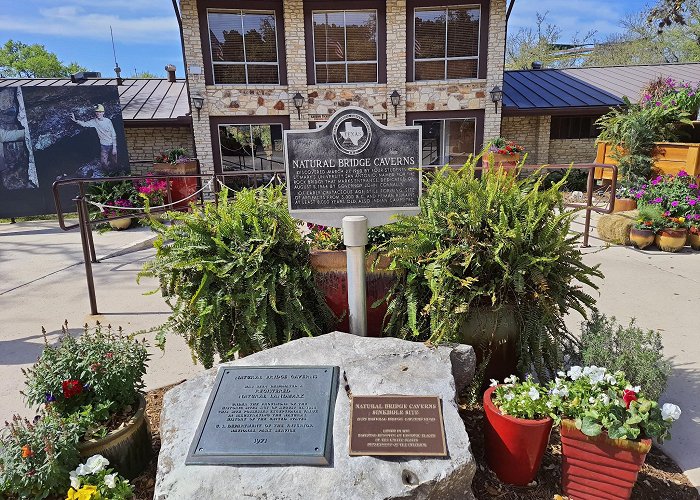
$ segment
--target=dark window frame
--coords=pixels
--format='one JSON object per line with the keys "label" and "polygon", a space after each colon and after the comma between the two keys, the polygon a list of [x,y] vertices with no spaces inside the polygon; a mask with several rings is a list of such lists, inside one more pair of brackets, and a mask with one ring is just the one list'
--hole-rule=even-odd
{"label": "dark window frame", "polygon": [[600,132],[594,123],[601,115],[553,115],[551,118],[549,140],[566,140],[593,139],[597,138]]}
{"label": "dark window frame", "polygon": [[414,71],[415,51],[415,9],[431,8],[442,8],[462,6],[467,7],[480,7],[478,62],[476,79],[486,79],[488,62],[487,60],[490,10],[490,0],[475,0],[471,1],[465,0],[407,0],[406,9],[407,42],[406,49],[406,82],[456,81],[470,81],[475,79],[469,78],[432,80],[416,80]]}
{"label": "dark window frame", "polygon": [[386,19],[386,2],[375,0],[359,0],[349,3],[345,9],[343,4],[326,0],[306,0],[304,4],[304,17],[307,85],[316,85],[315,72],[315,59],[313,29],[313,11],[352,11],[375,10],[377,14],[377,82],[325,83],[318,85],[341,86],[346,86],[386,84],[387,80],[386,55],[387,48],[386,41],[387,28]]}
{"label": "dark window frame", "polygon": [[[483,109],[476,110],[466,110],[438,112],[406,112],[406,121],[407,125],[413,125],[415,121],[434,120],[475,119],[475,154],[478,154],[483,146],[484,140],[484,127],[485,113]],[[481,159],[478,159],[477,166],[481,166]],[[426,167],[436,167],[429,165],[423,165]]]}
{"label": "dark window frame", "polygon": [[216,174],[224,173],[223,169],[221,153],[221,145],[219,135],[219,125],[281,125],[283,130],[290,130],[290,119],[288,115],[245,116],[231,115],[233,116],[218,116],[209,118],[212,148],[214,164],[214,170]]}
{"label": "dark window frame", "polygon": [[[205,81],[206,85],[247,87],[265,85],[287,86],[287,71],[283,5],[281,0],[245,0],[241,1],[221,0],[207,0],[197,2],[199,22]],[[208,10],[223,11],[247,10],[252,11],[275,11],[276,33],[279,83],[252,84],[238,83],[214,83],[213,63],[211,55],[211,43],[209,29]]]}

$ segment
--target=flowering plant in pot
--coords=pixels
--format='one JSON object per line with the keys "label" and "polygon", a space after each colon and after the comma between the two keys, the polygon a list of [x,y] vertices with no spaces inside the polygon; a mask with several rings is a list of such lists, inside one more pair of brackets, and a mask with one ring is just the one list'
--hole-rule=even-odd
{"label": "flowering plant in pot", "polygon": [[616,212],[633,210],[637,208],[638,200],[636,195],[645,188],[638,189],[623,182],[621,186],[617,188],[615,195],[615,203],[613,211]]}
{"label": "flowering plant in pot", "polygon": [[489,142],[488,148],[482,158],[485,170],[491,166],[509,171],[516,167],[521,156],[524,151],[524,147],[513,141],[509,141],[501,137],[497,137]]}
{"label": "flowering plant in pot", "polygon": [[112,469],[107,468],[109,460],[100,455],[93,455],[69,474],[71,487],[67,491],[66,500],[97,500],[101,499],[118,500],[130,500],[133,496],[133,490],[129,482]]}
{"label": "flowering plant in pot", "polygon": [[658,207],[651,205],[646,205],[639,208],[639,215],[637,219],[630,230],[630,240],[634,246],[640,249],[644,249],[654,243],[656,232],[660,228],[663,223],[663,215]]}
{"label": "flowering plant in pot", "polygon": [[547,389],[535,382],[531,378],[521,381],[513,375],[504,379],[504,384],[499,385],[497,380],[491,380],[491,385],[484,394],[483,401],[485,416],[485,447],[487,463],[502,482],[522,486],[529,484],[535,477],[539,469],[549,438],[553,423],[552,405],[548,397]]}
{"label": "flowering plant in pot", "polygon": [[682,216],[674,217],[668,212],[665,212],[661,226],[657,231],[655,241],[657,247],[664,251],[670,252],[674,252],[678,251],[684,247],[687,239],[687,227],[686,218]]}
{"label": "flowering plant in pot", "polygon": [[608,373],[605,368],[593,366],[573,366],[566,373],[560,372],[550,386],[550,400],[555,411],[561,418],[562,462],[562,484],[565,494],[580,499],[617,498],[624,499],[629,498],[639,471],[651,446],[651,439],[656,438],[660,442],[670,437],[670,428],[681,412],[679,407],[668,402],[662,406],[646,397],[639,386],[631,386],[623,372]]}
{"label": "flowering plant in pot", "polygon": [[700,250],[700,213],[688,214],[687,220],[689,228],[688,241],[693,250]]}
{"label": "flowering plant in pot", "polygon": [[120,198],[107,203],[107,204],[117,208],[105,208],[104,215],[109,218],[116,217],[120,217],[120,218],[109,221],[110,226],[114,229],[122,230],[128,228],[131,224],[131,215],[129,209],[134,207],[134,204],[128,199]]}

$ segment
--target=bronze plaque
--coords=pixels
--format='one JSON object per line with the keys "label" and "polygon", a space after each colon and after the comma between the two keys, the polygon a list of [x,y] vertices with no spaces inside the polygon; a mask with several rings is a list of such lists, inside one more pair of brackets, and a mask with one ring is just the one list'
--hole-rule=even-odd
{"label": "bronze plaque", "polygon": [[352,401],[350,425],[350,456],[368,455],[377,456],[381,455],[404,456],[447,456],[447,450],[441,404],[441,399],[437,396],[425,396],[384,395],[380,396],[353,396]]}

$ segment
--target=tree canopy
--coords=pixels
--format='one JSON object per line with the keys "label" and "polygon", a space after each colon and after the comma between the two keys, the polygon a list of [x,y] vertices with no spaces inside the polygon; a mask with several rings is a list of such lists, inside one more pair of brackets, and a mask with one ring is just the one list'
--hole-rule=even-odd
{"label": "tree canopy", "polygon": [[50,78],[67,77],[74,73],[87,70],[74,62],[66,64],[59,60],[56,54],[47,50],[44,45],[38,44],[29,45],[10,39],[4,45],[0,46],[0,77],[9,78],[15,77],[28,78]]}

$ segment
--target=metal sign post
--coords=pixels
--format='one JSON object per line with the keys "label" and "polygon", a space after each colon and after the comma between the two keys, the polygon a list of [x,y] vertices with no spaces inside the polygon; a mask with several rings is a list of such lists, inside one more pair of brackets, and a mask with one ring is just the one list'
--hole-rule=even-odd
{"label": "metal sign post", "polygon": [[336,112],[321,128],[313,130],[288,130],[284,132],[284,147],[289,213],[296,218],[317,224],[343,228],[347,259],[348,305],[350,333],[367,336],[366,270],[365,255],[368,228],[389,223],[396,214],[412,215],[419,212],[418,202],[421,190],[421,130],[420,126],[388,127],[381,124],[366,110],[355,107],[346,107]]}

